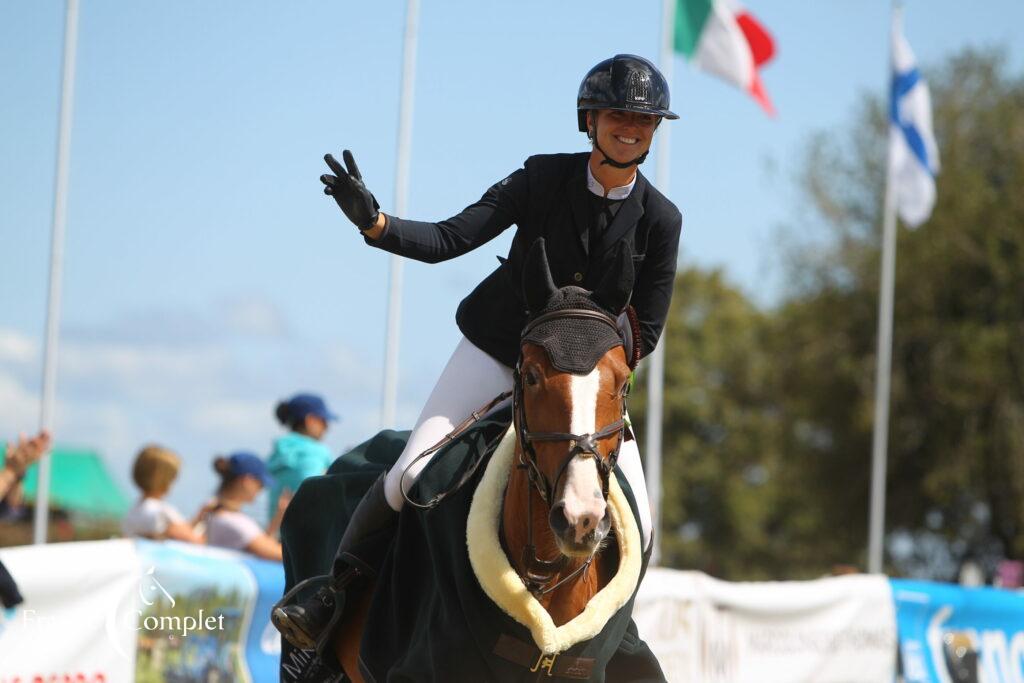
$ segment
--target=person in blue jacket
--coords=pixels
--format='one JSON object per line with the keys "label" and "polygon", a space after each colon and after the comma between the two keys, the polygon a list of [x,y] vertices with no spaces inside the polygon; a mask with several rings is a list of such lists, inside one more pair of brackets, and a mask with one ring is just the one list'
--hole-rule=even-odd
{"label": "person in blue jacket", "polygon": [[290,431],[274,441],[273,450],[268,459],[268,470],[274,481],[269,492],[269,516],[274,514],[279,497],[285,490],[294,493],[305,478],[324,474],[334,459],[328,447],[321,441],[328,428],[329,423],[338,419],[328,408],[322,397],[308,393],[300,393],[285,401],[279,402],[275,410],[276,419]]}

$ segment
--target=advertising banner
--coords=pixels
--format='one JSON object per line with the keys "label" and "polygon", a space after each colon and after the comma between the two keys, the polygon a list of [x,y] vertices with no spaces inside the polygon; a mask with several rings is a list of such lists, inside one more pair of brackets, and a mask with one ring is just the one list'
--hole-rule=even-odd
{"label": "advertising banner", "polygon": [[252,619],[245,644],[245,660],[252,674],[252,678],[255,683],[277,683],[279,679],[279,665],[282,647],[280,635],[270,621],[271,607],[283,596],[285,580],[282,565],[245,556],[243,563],[251,573],[259,589],[254,606]]}
{"label": "advertising banner", "polygon": [[896,624],[889,582],[883,576],[857,575],[798,582],[727,583],[700,573],[657,568],[648,571],[637,598],[634,614],[640,633],[660,660],[669,682],[735,683],[889,683],[895,678]]}
{"label": "advertising banner", "polygon": [[15,578],[26,601],[15,608],[4,610],[0,625],[0,683],[30,683],[34,681],[72,681],[88,683],[111,683],[134,680],[135,630],[117,628],[118,618],[137,609],[136,598],[142,575],[133,542],[119,540],[90,543],[60,544],[14,548],[0,550],[0,559]]}
{"label": "advertising banner", "polygon": [[280,641],[269,620],[270,606],[282,593],[284,582],[282,566],[231,551],[172,542],[117,540],[14,548],[1,550],[0,557],[20,586],[26,602],[5,612],[0,623],[0,683],[30,683],[37,681],[175,683],[235,680],[270,683],[278,680]]}
{"label": "advertising banner", "polygon": [[1024,594],[991,588],[963,588],[954,585],[904,580],[892,580],[893,595],[896,606],[903,673],[906,683],[1024,683]]}
{"label": "advertising banner", "polygon": [[[699,573],[655,568],[646,573],[633,613],[641,634],[658,657],[670,681],[710,683],[889,683],[895,679],[897,650],[905,683],[1024,683],[1024,594],[998,589],[965,589],[958,586],[857,575],[798,582],[727,583]],[[26,601],[15,608],[0,611],[0,683],[59,681],[90,683],[236,680],[269,683],[278,680],[281,643],[269,620],[270,607],[284,590],[282,566],[231,551],[171,542],[112,540],[0,549],[0,558],[18,582]]]}

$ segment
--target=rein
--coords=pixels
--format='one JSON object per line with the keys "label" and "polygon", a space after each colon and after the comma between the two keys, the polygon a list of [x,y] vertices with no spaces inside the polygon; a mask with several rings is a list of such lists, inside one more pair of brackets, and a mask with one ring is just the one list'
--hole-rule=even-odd
{"label": "rein", "polygon": [[[507,391],[500,394],[486,404],[480,407],[433,446],[425,450],[412,460],[402,473],[400,480],[400,489],[406,502],[416,508],[421,509],[431,509],[435,507],[450,494],[463,486],[474,474],[479,464],[481,459],[477,459],[473,464],[453,487],[434,495],[431,499],[423,503],[413,500],[406,491],[405,482],[406,475],[416,462],[435,453],[453,441],[497,406],[513,395],[513,391]],[[489,444],[485,451],[490,450],[494,444]]]}

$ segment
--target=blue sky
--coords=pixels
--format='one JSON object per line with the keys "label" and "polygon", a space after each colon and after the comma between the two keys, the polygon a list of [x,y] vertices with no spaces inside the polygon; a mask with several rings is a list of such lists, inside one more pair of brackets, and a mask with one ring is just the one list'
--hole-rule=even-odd
{"label": "blue sky", "polygon": [[[404,3],[118,2],[81,1],[72,141],[56,427],[57,442],[99,449],[127,490],[129,462],[141,444],[155,440],[178,450],[187,462],[171,499],[190,514],[214,486],[212,455],[242,448],[265,454],[279,430],[272,417],[274,401],[301,389],[319,391],[344,419],[326,438],[336,452],[370,436],[378,427],[388,268],[388,255],[367,247],[320,187],[323,154],[350,148],[385,212],[392,206]],[[763,304],[779,289],[777,234],[803,212],[793,184],[807,137],[818,130],[843,135],[865,94],[882,92],[887,78],[889,2],[751,2],[747,6],[775,36],[779,54],[762,74],[779,114],[770,120],[743,94],[675,59],[670,196],[684,213],[682,263],[723,268],[732,282]],[[581,77],[595,62],[620,51],[657,58],[661,2],[424,2],[421,7],[408,218],[441,219],[458,211],[534,153],[586,150],[585,137],[576,131],[574,98]],[[35,429],[38,422],[63,23],[63,2],[0,3],[0,371],[0,439]],[[452,317],[459,300],[494,267],[510,241],[511,232],[463,258],[436,266],[406,262],[398,426],[410,425],[459,336]],[[1024,68],[1024,2],[1000,0],[982,3],[910,0],[905,9],[906,34],[924,70],[963,46],[1003,46],[1016,73]],[[654,155],[643,170],[654,177]]]}

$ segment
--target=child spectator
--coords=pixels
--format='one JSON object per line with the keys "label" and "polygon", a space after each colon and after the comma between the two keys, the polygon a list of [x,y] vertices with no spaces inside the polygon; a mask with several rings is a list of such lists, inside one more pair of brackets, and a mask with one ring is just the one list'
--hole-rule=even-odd
{"label": "child spectator", "polygon": [[279,403],[275,410],[276,419],[290,431],[276,440],[268,460],[269,471],[274,480],[270,488],[269,515],[274,515],[276,503],[282,492],[295,492],[304,479],[324,474],[334,459],[329,449],[321,442],[330,422],[338,419],[336,415],[330,412],[322,398],[313,394],[297,394],[290,399]]}
{"label": "child spectator", "polygon": [[172,451],[159,445],[147,445],[137,454],[132,473],[133,479],[143,495],[127,513],[122,521],[122,531],[127,536],[136,536],[157,540],[170,539],[194,543],[204,543],[203,536],[194,529],[200,517],[190,522],[186,521],[179,511],[163,499],[168,492],[180,469],[180,457]]}
{"label": "child spectator", "polygon": [[206,532],[209,545],[217,546],[246,551],[261,558],[282,561],[282,547],[275,538],[289,497],[286,493],[279,496],[274,513],[265,532],[252,518],[240,511],[243,506],[252,502],[263,488],[272,483],[265,464],[261,458],[249,452],[238,452],[226,457],[217,457],[214,462],[214,469],[222,477],[214,507],[207,517]]}

